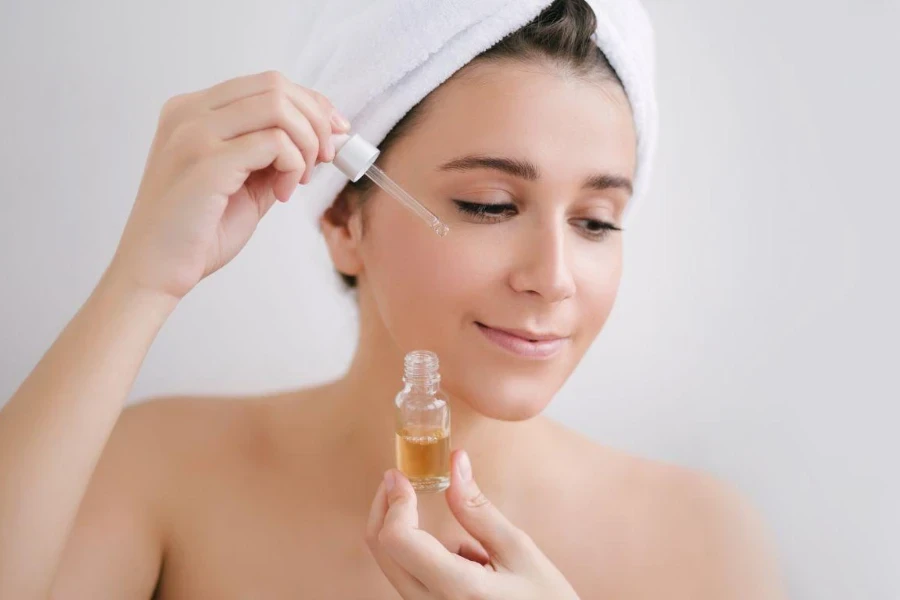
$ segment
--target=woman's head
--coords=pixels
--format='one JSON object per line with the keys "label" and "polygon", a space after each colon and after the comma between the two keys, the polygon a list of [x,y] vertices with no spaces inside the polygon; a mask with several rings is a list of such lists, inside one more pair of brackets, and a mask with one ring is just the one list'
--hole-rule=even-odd
{"label": "woman's head", "polygon": [[[410,111],[381,143],[381,167],[450,226],[450,234],[442,240],[395,201],[366,183],[348,185],[321,220],[334,264],[349,285],[358,287],[363,326],[377,329],[402,352],[423,346],[439,354],[447,390],[487,417],[522,420],[540,412],[570,374],[604,324],[617,294],[622,262],[621,217],[630,195],[636,160],[636,139],[630,106],[620,81],[591,38],[595,28],[594,14],[583,0],[557,0],[532,22],[471,61]],[[548,336],[561,339],[511,350],[508,345],[518,343],[503,330],[532,338]]]}

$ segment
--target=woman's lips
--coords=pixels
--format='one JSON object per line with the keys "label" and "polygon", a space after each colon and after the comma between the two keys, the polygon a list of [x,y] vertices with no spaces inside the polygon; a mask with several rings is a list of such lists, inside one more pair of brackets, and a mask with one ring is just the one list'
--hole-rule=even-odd
{"label": "woman's lips", "polygon": [[536,359],[547,359],[557,354],[568,340],[568,338],[549,334],[536,334],[523,331],[495,328],[476,321],[478,328],[487,339],[502,348],[520,357]]}

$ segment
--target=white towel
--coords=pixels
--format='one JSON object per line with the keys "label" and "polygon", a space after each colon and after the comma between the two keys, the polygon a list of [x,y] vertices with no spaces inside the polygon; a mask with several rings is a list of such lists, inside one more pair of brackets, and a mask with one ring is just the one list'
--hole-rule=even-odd
{"label": "white towel", "polygon": [[[418,102],[476,56],[538,15],[553,0],[366,0],[353,15],[344,10],[323,8],[299,52],[300,56],[291,75],[296,82],[324,93],[351,122],[353,131],[378,146],[393,126]],[[625,213],[629,218],[646,189],[657,136],[657,110],[654,89],[654,44],[651,23],[639,0],[587,0],[598,18],[595,40],[621,79],[632,107],[638,143],[634,194]],[[349,180],[330,164],[317,167],[308,185],[299,187],[296,194],[317,219]]]}

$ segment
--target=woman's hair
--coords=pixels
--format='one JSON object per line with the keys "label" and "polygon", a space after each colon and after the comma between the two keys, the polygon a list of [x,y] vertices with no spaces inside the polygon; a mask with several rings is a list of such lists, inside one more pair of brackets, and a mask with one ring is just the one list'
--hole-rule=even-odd
{"label": "woman's hair", "polygon": [[[555,0],[528,24],[503,38],[500,42],[478,55],[450,78],[458,77],[473,65],[504,60],[527,62],[548,62],[557,68],[570,72],[575,76],[613,82],[621,87],[622,83],[604,54],[597,46],[592,37],[596,29],[596,16],[586,0]],[[325,218],[337,225],[346,223],[354,209],[360,208],[372,190],[373,183],[363,176],[356,182],[349,182],[325,213]],[[428,107],[429,95],[413,107],[388,133],[379,146],[383,155],[420,120]],[[356,277],[339,273],[347,287],[356,288]]]}

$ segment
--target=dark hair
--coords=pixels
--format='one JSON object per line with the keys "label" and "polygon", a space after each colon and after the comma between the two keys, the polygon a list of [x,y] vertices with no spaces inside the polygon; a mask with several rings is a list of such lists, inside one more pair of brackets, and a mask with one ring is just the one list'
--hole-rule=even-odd
{"label": "dark hair", "polygon": [[[457,77],[472,65],[499,60],[536,61],[550,61],[558,68],[565,69],[580,77],[591,77],[603,81],[611,81],[622,87],[621,82],[605,55],[595,44],[593,37],[597,25],[596,16],[586,0],[555,0],[534,19],[523,27],[508,35],[495,45],[478,55],[451,78]],[[349,182],[324,214],[331,223],[345,224],[353,209],[361,206],[372,190],[373,183],[364,177],[355,182]],[[396,142],[407,133],[424,114],[430,95],[412,108],[389,132],[379,145],[383,157]],[[356,288],[356,277],[339,273],[348,288]]]}

